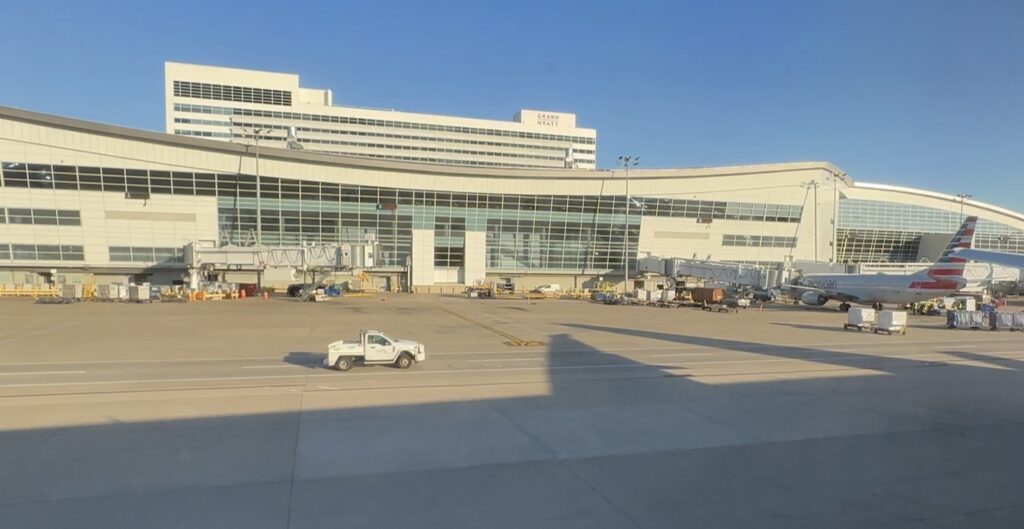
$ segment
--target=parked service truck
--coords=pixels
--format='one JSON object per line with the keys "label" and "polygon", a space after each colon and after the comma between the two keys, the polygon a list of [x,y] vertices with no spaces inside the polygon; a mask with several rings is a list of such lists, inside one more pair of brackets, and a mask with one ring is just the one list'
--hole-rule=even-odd
{"label": "parked service truck", "polygon": [[393,365],[402,369],[408,368],[417,362],[425,361],[425,346],[418,342],[408,340],[392,339],[379,331],[369,330],[362,330],[357,341],[335,341],[328,345],[327,354],[324,360],[324,365],[331,366],[340,371],[348,371],[354,365]]}

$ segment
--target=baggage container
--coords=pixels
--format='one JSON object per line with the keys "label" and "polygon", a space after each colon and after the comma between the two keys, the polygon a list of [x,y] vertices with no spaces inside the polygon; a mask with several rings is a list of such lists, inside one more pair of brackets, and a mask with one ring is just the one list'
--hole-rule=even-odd
{"label": "baggage container", "polygon": [[953,299],[955,300],[954,304],[962,305],[964,311],[972,312],[977,310],[977,302],[975,298],[970,296],[958,296]]}
{"label": "baggage container", "polygon": [[81,299],[83,295],[83,284],[64,284],[61,288],[61,297],[68,299]]}
{"label": "baggage container", "polygon": [[237,286],[240,292],[245,292],[246,297],[256,297],[258,293],[257,283],[241,283]]}
{"label": "baggage container", "polygon": [[720,303],[725,296],[724,290],[720,288],[714,288],[703,287],[699,288],[692,289],[692,297],[694,302],[699,303],[705,302],[710,304],[715,303]]}
{"label": "baggage container", "polygon": [[877,313],[877,324],[872,327],[873,333],[885,332],[888,334],[898,333],[899,334],[906,334],[907,324],[907,312],[903,311],[896,311],[884,310]]}
{"label": "baggage container", "polygon": [[868,308],[850,308],[847,314],[847,321],[844,325],[844,329],[849,329],[854,328],[860,330],[871,327],[875,323],[876,313],[874,309]]}
{"label": "baggage container", "polygon": [[853,325],[868,324],[874,323],[876,318],[876,311],[871,308],[850,308],[847,314],[848,318],[848,323]]}
{"label": "baggage container", "polygon": [[129,300],[138,302],[147,301],[152,301],[151,292],[149,283],[143,283],[141,284],[133,284],[128,287]]}

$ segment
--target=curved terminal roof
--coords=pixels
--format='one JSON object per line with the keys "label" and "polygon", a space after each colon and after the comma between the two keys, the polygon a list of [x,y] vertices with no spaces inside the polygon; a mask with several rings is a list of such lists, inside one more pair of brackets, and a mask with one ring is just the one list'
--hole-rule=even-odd
{"label": "curved terminal roof", "polygon": [[[260,158],[327,166],[481,179],[523,179],[603,181],[620,174],[623,170],[540,169],[476,167],[376,159],[265,147],[260,149]],[[913,188],[878,184],[855,182],[842,170],[828,162],[809,161],[801,162],[689,168],[643,169],[630,169],[630,178],[652,182],[661,179],[676,180],[690,178],[700,179],[731,176],[797,172],[802,171],[823,171],[836,177],[852,190],[890,192],[910,196],[918,196],[959,204],[961,200],[955,196]],[[0,106],[0,118],[103,136],[216,153],[239,155],[251,154],[251,145],[147,131]],[[980,201],[964,200],[965,204],[1022,222],[1024,214]]]}
{"label": "curved terminal roof", "polygon": [[[855,189],[861,189],[892,192],[915,196],[927,197],[951,202],[960,205],[961,199],[954,195],[907,187],[873,183],[857,182],[853,184]],[[962,202],[966,205],[989,211],[1024,222],[1024,214],[995,205],[979,201],[966,199]]]}
{"label": "curved terminal roof", "polygon": [[[603,180],[609,178],[609,173],[620,173],[621,170],[543,169],[476,167],[378,159],[266,147],[260,147],[260,158],[344,167],[425,173],[447,176],[461,176],[479,178],[521,178],[582,179]],[[176,147],[184,147],[213,152],[243,155],[250,153],[252,145],[147,131],[0,106],[0,118],[33,123],[93,134]],[[689,178],[759,174],[807,170],[823,170],[852,182],[840,169],[827,162],[799,162],[713,167],[658,169],[630,169],[630,179]]]}

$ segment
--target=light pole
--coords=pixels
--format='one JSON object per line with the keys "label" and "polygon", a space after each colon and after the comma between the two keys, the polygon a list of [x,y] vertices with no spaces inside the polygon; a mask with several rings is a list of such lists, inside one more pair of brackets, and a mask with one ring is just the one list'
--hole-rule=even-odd
{"label": "light pole", "polygon": [[624,295],[628,291],[629,271],[628,261],[629,255],[629,219],[631,200],[629,189],[629,168],[639,165],[639,157],[630,155],[624,155],[617,158],[616,164],[624,168],[626,185],[625,190],[626,199],[625,214],[623,252],[624,279],[623,290]]}
{"label": "light pole", "polygon": [[972,194],[961,193],[956,195],[959,200],[960,204],[960,220],[962,223],[963,216],[963,212],[964,204],[965,200],[972,197]]}
{"label": "light pole", "polygon": [[[239,127],[238,129],[244,137],[248,135],[252,136],[255,142],[255,169],[256,191],[256,209],[257,213],[256,240],[256,246],[262,245],[262,219],[261,196],[261,190],[259,164],[259,144],[260,136],[271,132],[271,128],[266,128],[254,127],[250,128],[244,127]],[[234,123],[232,118],[231,122]]]}
{"label": "light pole", "polygon": [[840,177],[838,173],[832,175],[833,189],[833,208],[831,238],[831,262],[833,263],[837,262],[838,258],[837,240],[838,228],[838,184]]}
{"label": "light pole", "polygon": [[818,225],[819,221],[818,214],[818,199],[817,192],[819,184],[815,179],[802,184],[802,186],[808,189],[813,189],[814,211],[814,223],[813,227],[814,241],[814,259],[816,263],[818,260]]}

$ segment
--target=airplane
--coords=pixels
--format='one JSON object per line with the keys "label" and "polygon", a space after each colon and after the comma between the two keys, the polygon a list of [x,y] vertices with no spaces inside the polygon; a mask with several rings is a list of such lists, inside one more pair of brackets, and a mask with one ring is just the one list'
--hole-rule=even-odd
{"label": "airplane", "polygon": [[971,260],[985,262],[1005,266],[1019,268],[1024,268],[1024,255],[1018,254],[963,248],[958,248],[954,250],[956,256]]}
{"label": "airplane", "polygon": [[948,295],[966,286],[967,280],[964,276],[965,265],[968,259],[956,254],[957,249],[971,248],[977,219],[975,215],[966,218],[936,263],[927,269],[908,276],[884,274],[808,274],[799,278],[795,284],[786,286],[800,301],[807,305],[820,306],[831,300],[841,301],[839,310],[845,312],[851,308],[851,303],[870,305],[880,310],[884,303],[902,305]]}

